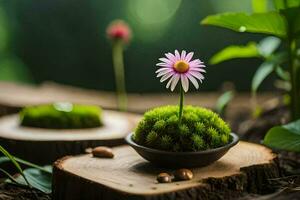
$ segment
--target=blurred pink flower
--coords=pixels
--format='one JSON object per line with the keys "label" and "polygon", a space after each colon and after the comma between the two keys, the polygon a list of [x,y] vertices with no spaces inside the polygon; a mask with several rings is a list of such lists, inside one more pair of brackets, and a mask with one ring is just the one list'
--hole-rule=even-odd
{"label": "blurred pink flower", "polygon": [[120,39],[124,42],[126,43],[130,41],[131,37],[131,30],[128,24],[122,20],[116,20],[112,22],[111,22],[107,28],[106,33],[107,33],[107,37],[113,40],[117,40]]}
{"label": "blurred pink flower", "polygon": [[202,83],[202,81],[204,78],[203,73],[207,72],[203,68],[206,66],[199,59],[191,60],[194,54],[193,51],[187,54],[184,49],[181,54],[175,49],[175,54],[169,53],[165,53],[166,58],[158,58],[161,62],[155,65],[161,68],[156,71],[157,77],[161,77],[160,82],[163,82],[170,78],[166,86],[168,89],[171,85],[171,91],[174,90],[179,80],[181,80],[181,84],[184,91],[187,92],[189,88],[189,82],[190,80],[197,90],[199,86],[197,79]]}

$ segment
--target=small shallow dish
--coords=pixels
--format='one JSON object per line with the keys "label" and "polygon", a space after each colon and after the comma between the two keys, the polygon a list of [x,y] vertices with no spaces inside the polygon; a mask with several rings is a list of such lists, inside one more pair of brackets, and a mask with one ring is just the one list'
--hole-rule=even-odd
{"label": "small shallow dish", "polygon": [[232,138],[231,142],[221,147],[216,148],[202,151],[194,152],[172,152],[155,149],[149,148],[138,144],[133,141],[132,138],[133,133],[130,133],[125,139],[128,144],[133,147],[136,152],[145,159],[154,164],[159,166],[175,168],[184,167],[188,168],[197,167],[201,167],[206,166],[218,160],[227,153],[229,149],[238,143],[239,138],[236,134],[232,133],[230,134]]}

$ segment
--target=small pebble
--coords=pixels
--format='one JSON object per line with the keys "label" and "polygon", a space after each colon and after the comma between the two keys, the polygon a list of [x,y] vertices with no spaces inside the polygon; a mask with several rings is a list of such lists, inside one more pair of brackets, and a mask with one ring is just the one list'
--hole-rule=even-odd
{"label": "small pebble", "polygon": [[106,147],[102,146],[98,146],[100,147],[95,147],[92,151],[92,153],[94,157],[105,158],[113,158],[114,156],[114,155],[111,148]]}
{"label": "small pebble", "polygon": [[174,177],[176,181],[192,180],[191,179],[193,178],[193,174],[191,170],[187,169],[178,169],[180,170],[176,170],[174,173]]}
{"label": "small pebble", "polygon": [[160,173],[159,175],[158,173],[157,180],[159,183],[168,183],[172,182],[172,176],[170,174],[166,173]]}

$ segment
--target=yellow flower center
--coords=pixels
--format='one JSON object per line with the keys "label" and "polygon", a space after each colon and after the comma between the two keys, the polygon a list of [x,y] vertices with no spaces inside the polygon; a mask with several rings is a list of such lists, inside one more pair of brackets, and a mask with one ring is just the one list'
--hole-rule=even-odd
{"label": "yellow flower center", "polygon": [[183,73],[187,72],[189,68],[189,64],[187,62],[180,60],[176,62],[173,66],[173,68],[174,68],[176,72]]}

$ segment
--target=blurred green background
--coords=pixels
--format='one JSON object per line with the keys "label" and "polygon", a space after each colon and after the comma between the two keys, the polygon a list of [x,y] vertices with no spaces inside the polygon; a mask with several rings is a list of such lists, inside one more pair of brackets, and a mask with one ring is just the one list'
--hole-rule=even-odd
{"label": "blurred green background", "polygon": [[[165,84],[160,84],[154,73],[156,68],[157,59],[169,51],[180,50],[195,51],[195,56],[206,62],[217,51],[230,44],[244,44],[251,40],[258,40],[262,38],[260,35],[240,34],[218,28],[201,26],[200,22],[206,15],[229,11],[242,11],[251,12],[251,0],[116,0],[106,1],[102,0],[0,0],[0,80],[10,80],[22,82],[39,83],[48,80],[71,85],[104,90],[115,90],[111,54],[111,47],[105,35],[106,26],[114,19],[122,19],[128,22],[133,31],[133,40],[126,50],[125,55],[126,83],[128,92],[158,92],[165,91]],[[214,66],[208,65],[206,79],[199,90],[218,90],[224,81],[233,81],[237,89],[242,91],[249,90],[252,76],[259,65],[259,60],[248,59],[250,60],[233,60]],[[273,81],[267,81],[263,84],[262,89],[270,89]]]}

